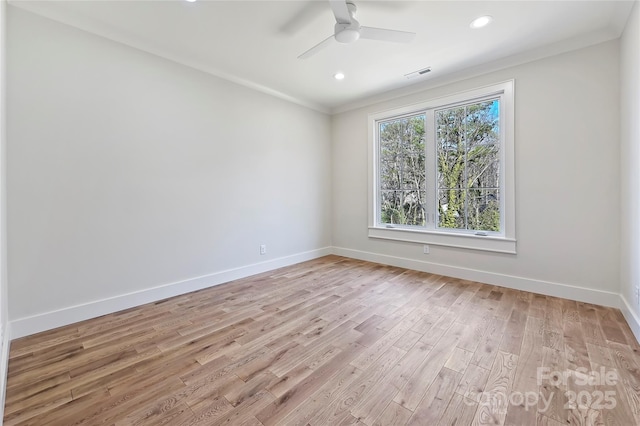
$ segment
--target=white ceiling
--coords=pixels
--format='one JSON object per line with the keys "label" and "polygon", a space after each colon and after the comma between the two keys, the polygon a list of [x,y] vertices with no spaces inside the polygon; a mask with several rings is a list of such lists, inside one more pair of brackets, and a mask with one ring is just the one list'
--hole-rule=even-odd
{"label": "white ceiling", "polygon": [[[355,0],[361,25],[416,32],[418,36],[408,45],[366,40],[347,45],[336,42],[309,59],[299,60],[297,56],[332,34],[335,21],[327,0],[263,1],[224,1],[202,0],[192,3],[181,0],[103,1],[43,1],[13,0],[10,4],[246,85],[326,112],[342,110],[374,95],[418,83],[425,84],[468,69],[497,61],[506,64],[511,58],[520,62],[620,37],[634,1],[383,1]],[[475,18],[486,13],[495,18],[490,26],[477,30],[470,29],[469,23]],[[408,81],[403,75],[428,66],[432,68],[431,73]],[[332,77],[339,70],[347,75],[343,81],[337,81]]]}

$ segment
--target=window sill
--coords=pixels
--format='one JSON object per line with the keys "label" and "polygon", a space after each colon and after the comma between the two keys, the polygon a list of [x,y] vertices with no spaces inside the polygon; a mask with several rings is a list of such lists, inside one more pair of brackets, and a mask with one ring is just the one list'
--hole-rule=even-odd
{"label": "window sill", "polygon": [[369,227],[368,236],[374,238],[423,244],[437,245],[458,248],[512,254],[516,254],[516,240],[511,238],[504,237],[455,234],[443,232],[396,228]]}

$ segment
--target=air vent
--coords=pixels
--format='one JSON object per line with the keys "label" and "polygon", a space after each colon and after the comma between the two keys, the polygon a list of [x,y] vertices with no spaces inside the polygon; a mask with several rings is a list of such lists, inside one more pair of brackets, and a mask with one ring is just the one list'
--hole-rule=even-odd
{"label": "air vent", "polygon": [[411,79],[428,73],[431,71],[431,67],[427,67],[410,73],[409,74],[405,74],[405,76],[407,79]]}

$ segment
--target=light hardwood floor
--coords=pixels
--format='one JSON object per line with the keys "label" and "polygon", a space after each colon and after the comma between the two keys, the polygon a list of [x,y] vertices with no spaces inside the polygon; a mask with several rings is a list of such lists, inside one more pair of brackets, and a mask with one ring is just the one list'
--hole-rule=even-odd
{"label": "light hardwood floor", "polygon": [[330,256],[17,340],[11,346],[4,425],[221,425],[450,425],[640,425],[640,348],[619,310],[334,256]]}

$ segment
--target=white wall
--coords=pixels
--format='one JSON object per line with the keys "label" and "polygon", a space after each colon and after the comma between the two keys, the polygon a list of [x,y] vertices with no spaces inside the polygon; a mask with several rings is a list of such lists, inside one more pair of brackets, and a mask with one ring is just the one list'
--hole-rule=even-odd
{"label": "white wall", "polygon": [[[323,253],[333,241],[336,253],[582,299],[595,298],[606,304],[618,299],[622,255],[622,283],[639,276],[637,260],[624,252],[630,248],[639,252],[640,237],[626,239],[628,229],[637,228],[638,160],[619,169],[628,152],[640,152],[637,133],[638,99],[623,93],[621,105],[619,79],[637,93],[638,5],[623,38],[621,59],[617,40],[472,78],[337,115],[332,118],[14,8],[9,7],[9,100],[8,231],[10,318],[13,324],[30,323],[16,335],[34,331],[51,317],[64,322],[95,315],[98,304],[106,311],[118,309],[131,293],[164,294],[152,291],[168,283],[185,290],[234,276],[224,271],[255,272]],[[516,191],[518,254],[514,256],[432,246],[428,256],[416,245],[367,238],[367,114],[510,79],[516,80]],[[622,116],[622,152],[620,145],[620,106],[633,105]],[[268,256],[257,254],[260,243],[268,244]],[[629,301],[631,289],[623,285],[623,293]],[[67,317],[52,314],[70,311],[77,313]],[[113,299],[114,304],[93,303]]]}
{"label": "white wall", "polygon": [[[582,299],[600,299],[607,304],[616,304],[619,290],[619,128],[618,44],[617,40],[491,73],[333,116],[333,242],[344,254],[489,282]],[[431,246],[431,254],[425,256],[420,245],[371,239],[367,238],[367,114],[495,83],[515,78],[516,126],[516,180],[517,255],[504,255],[468,250]]]}
{"label": "white wall", "polygon": [[6,226],[6,77],[6,0],[0,0],[0,420],[3,416],[6,386],[10,332],[8,324],[8,303],[6,255],[7,251]]}
{"label": "white wall", "polygon": [[[8,139],[8,232],[10,316],[12,323],[50,312],[150,289],[161,285],[210,275],[263,262],[311,252],[330,246],[330,119],[326,115],[242,87],[189,68],[14,8],[8,7],[8,117],[10,124]],[[267,244],[267,256],[258,254],[261,243]],[[85,317],[97,312],[86,309]]]}
{"label": "white wall", "polygon": [[621,65],[620,69],[621,115],[621,208],[621,293],[630,309],[636,316],[640,318],[640,310],[634,294],[635,285],[640,285],[640,4],[636,2],[620,42]]}

